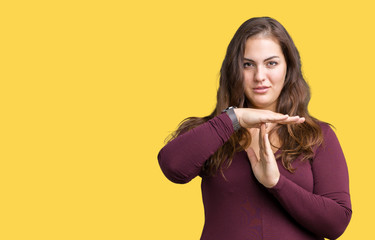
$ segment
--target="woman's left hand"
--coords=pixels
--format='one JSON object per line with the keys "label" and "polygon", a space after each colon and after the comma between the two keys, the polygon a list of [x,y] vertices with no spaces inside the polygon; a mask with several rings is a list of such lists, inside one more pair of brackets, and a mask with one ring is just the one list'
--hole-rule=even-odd
{"label": "woman's left hand", "polygon": [[260,127],[259,136],[259,160],[253,149],[249,146],[246,150],[248,156],[250,160],[251,167],[256,178],[261,184],[268,188],[272,188],[279,182],[280,174],[276,160],[273,152],[271,146],[266,129],[265,123],[262,123]]}

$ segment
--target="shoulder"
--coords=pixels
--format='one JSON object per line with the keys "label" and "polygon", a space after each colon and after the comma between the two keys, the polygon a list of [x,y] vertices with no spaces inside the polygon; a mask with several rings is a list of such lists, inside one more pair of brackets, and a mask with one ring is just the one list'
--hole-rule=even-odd
{"label": "shoulder", "polygon": [[320,121],[318,121],[319,126],[320,126],[323,140],[321,144],[316,148],[316,153],[323,150],[328,147],[329,148],[333,147],[336,148],[340,146],[338,139],[334,130],[333,129],[334,127],[330,124],[326,122]]}
{"label": "shoulder", "polygon": [[330,124],[326,122],[318,120],[318,125],[320,126],[323,138],[324,139],[328,139],[333,136],[337,136],[336,135],[333,129],[334,128],[333,125]]}

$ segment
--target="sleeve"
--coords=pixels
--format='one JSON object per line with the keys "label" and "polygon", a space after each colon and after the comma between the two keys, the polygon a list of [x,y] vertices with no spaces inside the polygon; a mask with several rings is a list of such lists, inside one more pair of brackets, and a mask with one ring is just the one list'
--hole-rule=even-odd
{"label": "sleeve", "polygon": [[211,156],[227,141],[234,132],[231,120],[225,112],[200,125],[177,137],[170,142],[161,149],[158,155],[159,164],[165,176],[171,181],[177,183],[186,183],[190,181],[200,173],[201,169],[205,162]]}
{"label": "sleeve", "polygon": [[324,143],[316,150],[314,158],[312,162],[312,169],[314,181],[314,189],[312,193],[304,189],[281,174],[278,184],[269,190],[278,200],[284,208],[297,222],[310,231],[319,236],[331,239],[336,239],[344,232],[351,218],[352,213],[350,200],[348,171],[345,159],[339,142],[333,130],[327,124],[321,125],[324,137]]}

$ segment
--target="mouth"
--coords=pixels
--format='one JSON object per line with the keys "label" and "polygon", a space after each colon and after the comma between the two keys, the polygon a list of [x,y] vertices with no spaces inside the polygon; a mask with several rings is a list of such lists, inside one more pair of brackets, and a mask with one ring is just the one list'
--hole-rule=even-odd
{"label": "mouth", "polygon": [[259,87],[253,88],[253,92],[256,93],[266,93],[268,91],[270,87],[264,86]]}

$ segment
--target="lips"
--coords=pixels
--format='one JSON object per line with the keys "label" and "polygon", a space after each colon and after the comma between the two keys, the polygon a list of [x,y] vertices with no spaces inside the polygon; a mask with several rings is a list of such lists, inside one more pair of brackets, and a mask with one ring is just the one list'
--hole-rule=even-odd
{"label": "lips", "polygon": [[253,92],[256,93],[266,93],[269,89],[270,87],[265,86],[261,86],[259,87],[253,88]]}

